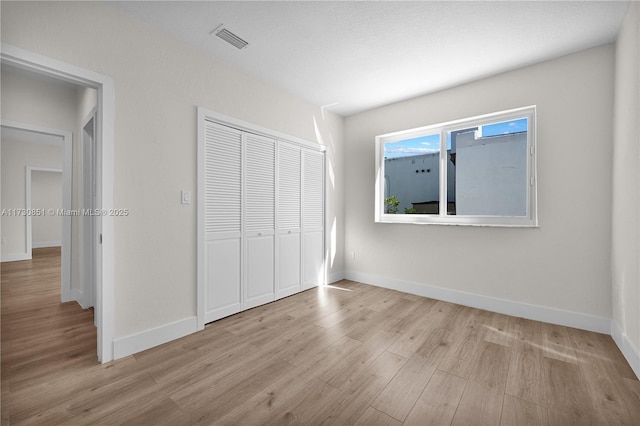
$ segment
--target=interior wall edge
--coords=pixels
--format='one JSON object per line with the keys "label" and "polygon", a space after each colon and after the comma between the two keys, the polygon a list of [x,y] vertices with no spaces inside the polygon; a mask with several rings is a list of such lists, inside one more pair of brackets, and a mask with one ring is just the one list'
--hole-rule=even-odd
{"label": "interior wall edge", "polygon": [[345,275],[344,271],[336,271],[338,272],[333,272],[327,275],[327,284],[332,284],[342,280],[345,279]]}

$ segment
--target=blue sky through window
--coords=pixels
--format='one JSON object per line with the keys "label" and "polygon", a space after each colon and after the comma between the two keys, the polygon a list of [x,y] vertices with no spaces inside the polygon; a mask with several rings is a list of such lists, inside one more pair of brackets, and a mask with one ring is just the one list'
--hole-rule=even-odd
{"label": "blue sky through window", "polygon": [[[385,158],[397,158],[427,154],[436,153],[440,151],[440,135],[438,134],[424,136],[403,140],[396,142],[389,142],[384,144],[384,154]],[[497,135],[523,132],[528,130],[528,118],[519,119],[490,124],[482,126],[482,133],[483,137],[495,136]],[[447,149],[450,149],[450,141],[447,141]]]}
{"label": "blue sky through window", "polygon": [[440,151],[440,134],[432,134],[434,135],[423,136],[384,144],[384,152],[385,158],[396,158],[436,153]]}
{"label": "blue sky through window", "polygon": [[527,131],[528,127],[527,118],[523,118],[521,119],[513,120],[505,122],[496,123],[482,126],[482,133],[483,137],[522,132]]}

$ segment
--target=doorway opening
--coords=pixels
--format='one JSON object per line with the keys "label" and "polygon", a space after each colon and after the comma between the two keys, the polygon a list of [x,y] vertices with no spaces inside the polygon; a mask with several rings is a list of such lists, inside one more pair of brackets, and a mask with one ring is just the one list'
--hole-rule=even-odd
{"label": "doorway opening", "polygon": [[[70,132],[34,125],[1,120],[3,171],[3,208],[25,208],[25,214],[3,215],[3,250],[2,261],[31,260],[33,248],[57,245],[61,247],[61,271],[60,284],[61,302],[72,301],[71,290],[71,224],[70,217],[61,215],[53,206],[54,211],[41,211],[39,205],[32,205],[32,177],[34,172],[58,172],[62,177],[61,196],[57,205],[62,210],[70,210],[72,193],[72,136]],[[33,225],[34,217],[36,221],[36,240],[34,245]],[[40,237],[37,231],[42,224],[44,234]],[[34,164],[47,165],[51,167],[34,167]],[[37,210],[38,214],[27,214]]]}
{"label": "doorway opening", "polygon": [[[111,78],[97,73],[13,46],[2,44],[0,51],[0,61],[3,66],[8,65],[44,76],[80,86],[88,87],[97,90],[97,103],[93,123],[93,133],[94,159],[92,174],[95,180],[93,184],[95,190],[94,207],[102,211],[113,209],[113,152],[115,105],[114,84]],[[94,302],[97,337],[97,355],[100,362],[107,362],[113,359],[114,315],[114,266],[113,217],[106,215],[95,215],[92,224],[94,230],[93,234],[98,236],[92,245],[94,262],[92,268],[95,279],[94,294],[90,297]]]}

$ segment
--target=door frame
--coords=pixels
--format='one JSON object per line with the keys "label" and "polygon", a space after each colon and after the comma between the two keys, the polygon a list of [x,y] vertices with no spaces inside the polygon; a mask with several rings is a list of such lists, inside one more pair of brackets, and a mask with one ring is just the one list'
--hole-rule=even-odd
{"label": "door frame", "polygon": [[[63,169],[36,167],[27,166],[26,171],[26,187],[25,206],[28,212],[32,207],[32,172],[56,172],[62,174],[63,182],[63,191],[62,208],[65,210],[71,210],[71,165],[67,158],[67,142],[65,142]],[[61,260],[61,303],[73,300],[71,289],[71,217],[63,214],[62,219]],[[27,251],[30,255],[33,249],[32,226],[32,216],[27,214],[26,227]],[[49,215],[50,211],[45,213]]]}
{"label": "door frame", "polygon": [[[53,216],[62,216],[62,236],[61,245],[62,249],[61,264],[62,273],[61,282],[61,302],[69,301],[70,295],[70,286],[65,286],[65,283],[70,283],[69,275],[65,276],[65,269],[70,266],[69,252],[70,232],[70,216],[55,212],[47,211],[42,215]],[[62,186],[63,199],[62,210],[68,210],[67,201],[70,209],[70,198],[66,197],[68,188],[70,193],[70,186],[65,185],[67,177],[64,169],[27,166],[25,179],[26,183],[26,189],[25,204],[27,212],[32,211],[32,184],[33,172],[58,173],[62,176],[63,181]],[[32,214],[27,214],[26,219],[27,248],[28,252],[32,252],[33,248],[33,235]],[[65,300],[65,291],[67,291],[67,300]]]}
{"label": "door frame", "polygon": [[[82,209],[94,211],[97,207],[94,200],[95,194],[96,146],[96,110],[95,106],[81,122],[82,136],[79,141],[81,145],[82,159],[82,193]],[[78,302],[85,308],[94,307],[96,298],[96,265],[95,246],[98,240],[96,221],[96,217],[92,215],[82,215],[82,225],[81,260],[82,297]],[[86,130],[87,126],[91,126],[91,135]],[[86,171],[90,175],[88,180]],[[93,320],[97,326],[97,320]],[[86,200],[88,194],[90,199]]]}
{"label": "door frame", "polygon": [[[107,212],[114,207],[114,133],[115,111],[115,83],[110,77],[36,53],[3,43],[0,46],[0,62],[79,85],[97,89],[96,153],[97,167],[96,174],[98,207]],[[97,246],[96,302],[95,311],[97,326],[97,350],[98,360],[103,363],[114,360],[113,344],[115,328],[114,315],[114,217],[107,214],[99,216],[95,222],[103,239]]]}

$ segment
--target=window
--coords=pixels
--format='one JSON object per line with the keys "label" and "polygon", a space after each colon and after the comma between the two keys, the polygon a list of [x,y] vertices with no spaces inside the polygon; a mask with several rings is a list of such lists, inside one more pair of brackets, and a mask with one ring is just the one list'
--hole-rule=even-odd
{"label": "window", "polygon": [[499,226],[537,226],[535,164],[535,106],[506,111],[382,135],[376,137],[376,222],[445,224]]}

